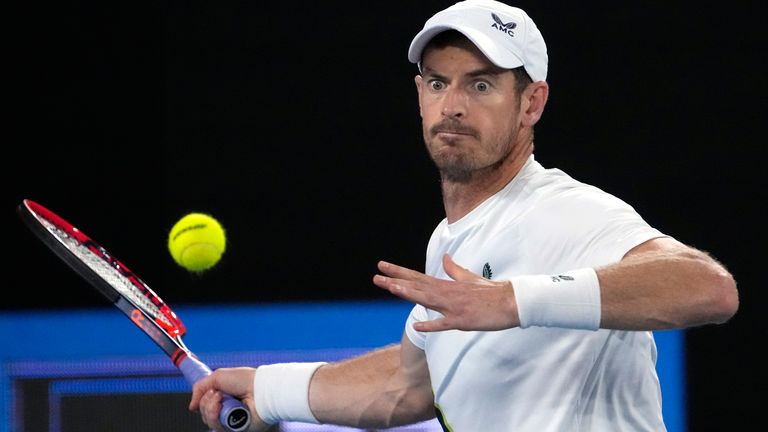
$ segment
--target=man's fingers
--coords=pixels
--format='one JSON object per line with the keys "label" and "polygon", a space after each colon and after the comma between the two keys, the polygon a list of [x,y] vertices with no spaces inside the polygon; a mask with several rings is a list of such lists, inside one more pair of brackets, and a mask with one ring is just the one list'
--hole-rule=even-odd
{"label": "man's fingers", "polygon": [[430,291],[422,289],[422,284],[405,280],[379,275],[375,275],[373,279],[374,284],[382,288],[386,289],[393,294],[404,299],[421,305],[430,308],[437,308],[439,305],[434,301],[435,297]]}
{"label": "man's fingers", "polygon": [[417,281],[429,277],[423,273],[394,264],[384,261],[379,261],[377,267],[382,273],[390,277],[400,279]]}
{"label": "man's fingers", "polygon": [[374,284],[391,292],[391,293],[408,300],[416,302],[415,299],[414,291],[405,286],[405,281],[386,276],[379,275],[375,275],[373,279]]}
{"label": "man's fingers", "polygon": [[468,282],[472,281],[477,280],[480,276],[459,265],[446,253],[443,257],[443,266],[446,273],[452,279],[456,281],[464,282]]}
{"label": "man's fingers", "polygon": [[432,332],[448,330],[454,329],[454,327],[450,326],[444,318],[440,318],[434,320],[415,322],[413,326],[414,329],[421,332]]}
{"label": "man's fingers", "polygon": [[222,394],[214,389],[210,389],[201,396],[199,405],[201,418],[204,423],[213,430],[218,431],[222,430],[222,427],[219,421],[218,416],[221,408]]}
{"label": "man's fingers", "polygon": [[189,406],[189,411],[198,411],[200,406],[201,399],[204,395],[210,388],[211,377],[208,376],[203,378],[194,384],[192,389],[192,393],[191,400]]}

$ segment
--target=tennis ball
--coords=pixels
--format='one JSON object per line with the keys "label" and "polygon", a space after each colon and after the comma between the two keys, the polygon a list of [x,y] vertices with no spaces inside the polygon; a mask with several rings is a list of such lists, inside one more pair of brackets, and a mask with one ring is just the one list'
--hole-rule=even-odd
{"label": "tennis ball", "polygon": [[210,269],[219,261],[226,248],[226,239],[224,230],[220,223],[210,215],[202,213],[189,213],[176,222],[170,231],[168,239],[168,248],[175,262],[182,267],[193,272],[200,272]]}

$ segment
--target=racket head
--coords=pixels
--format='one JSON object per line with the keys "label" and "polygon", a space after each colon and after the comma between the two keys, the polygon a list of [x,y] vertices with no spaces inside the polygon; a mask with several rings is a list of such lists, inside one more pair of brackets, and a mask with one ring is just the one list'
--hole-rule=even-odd
{"label": "racket head", "polygon": [[140,311],[173,339],[179,339],[187,332],[184,324],[171,308],[137,275],[108,251],[79,229],[57,214],[38,203],[29,199],[24,199],[17,209],[20,218],[31,231],[63,261],[112,303],[127,302]]}
{"label": "racket head", "polygon": [[[63,218],[35,201],[24,199],[17,209],[20,217],[29,229],[60,258],[123,312],[166,352],[188,381],[192,384],[211,373],[211,369],[186,348],[181,338],[187,331],[178,317],[146,283],[103,247]],[[246,430],[250,423],[250,413],[243,403],[230,395],[224,394],[219,420],[229,432],[241,432]]]}

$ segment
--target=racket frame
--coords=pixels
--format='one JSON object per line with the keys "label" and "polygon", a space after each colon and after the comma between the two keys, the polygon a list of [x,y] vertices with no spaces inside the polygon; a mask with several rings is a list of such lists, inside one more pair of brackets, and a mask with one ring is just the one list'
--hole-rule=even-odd
{"label": "racket frame", "polygon": [[[119,260],[83,232],[47,208],[29,199],[24,199],[17,209],[17,213],[28,228],[63,261],[119,309],[160,348],[164,351],[191,385],[211,373],[211,369],[197,358],[185,345],[182,338],[186,333],[186,328],[178,316],[147,284]],[[101,263],[109,266],[120,278],[129,282],[134,296],[121,292],[76,254],[57,229],[99,259]],[[250,412],[240,401],[225,393],[220,417],[220,421],[230,432],[240,432],[246,430],[250,423]],[[142,305],[148,301],[152,306]],[[154,309],[154,314],[148,311]]]}

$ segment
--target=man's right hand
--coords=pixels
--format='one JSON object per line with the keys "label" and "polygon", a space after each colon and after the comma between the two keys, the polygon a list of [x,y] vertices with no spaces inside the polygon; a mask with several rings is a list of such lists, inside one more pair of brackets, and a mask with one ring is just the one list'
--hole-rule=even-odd
{"label": "man's right hand", "polygon": [[263,422],[256,412],[254,400],[253,387],[255,372],[256,368],[244,367],[235,368],[221,368],[214,371],[194,384],[191,399],[189,406],[190,411],[201,413],[202,420],[208,427],[217,432],[227,432],[218,419],[222,406],[223,394],[228,394],[242,401],[251,413],[251,424],[247,431],[252,432],[264,432],[271,426]]}

